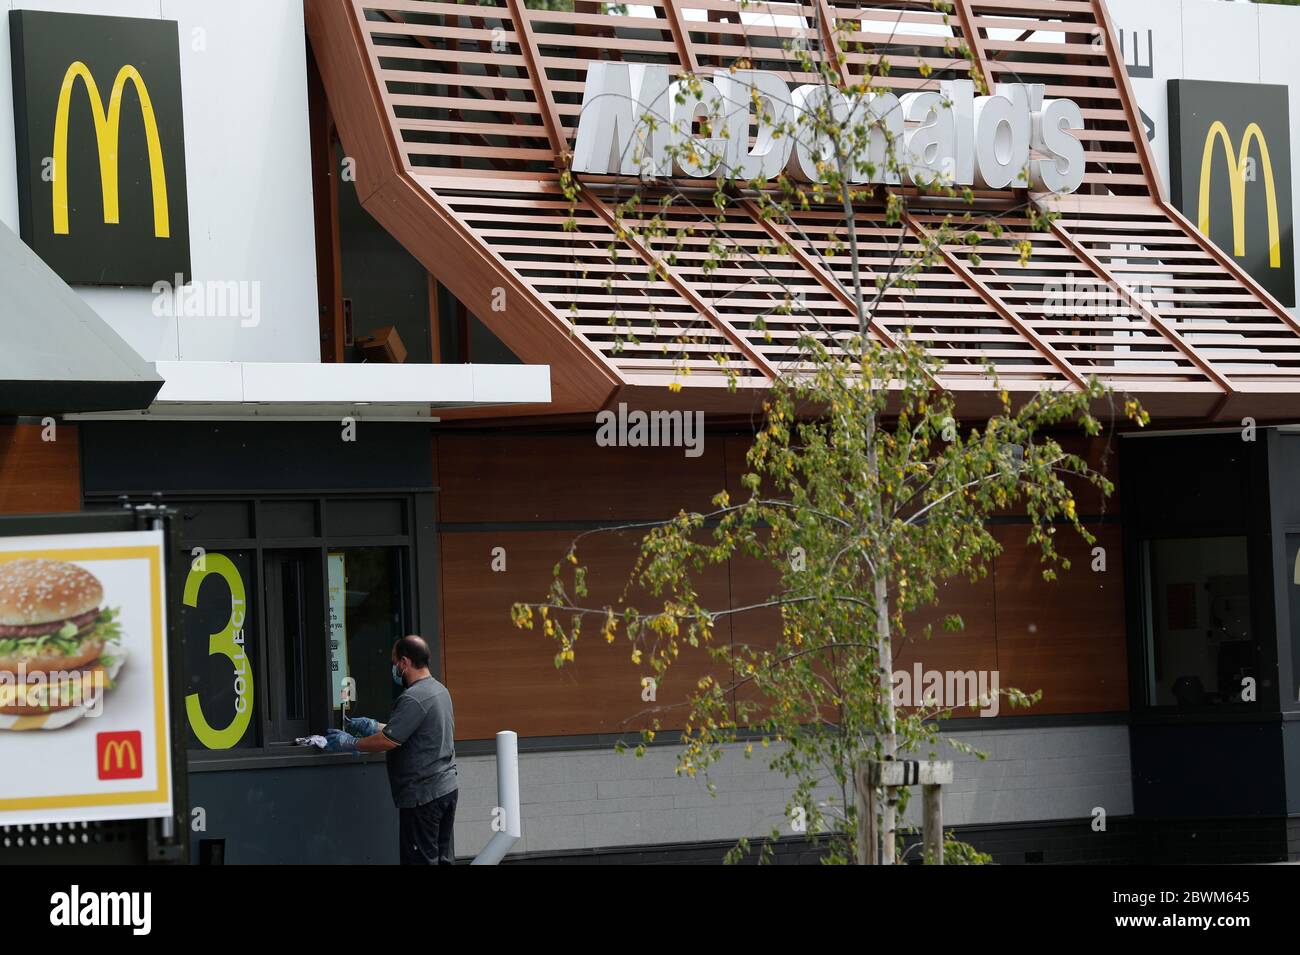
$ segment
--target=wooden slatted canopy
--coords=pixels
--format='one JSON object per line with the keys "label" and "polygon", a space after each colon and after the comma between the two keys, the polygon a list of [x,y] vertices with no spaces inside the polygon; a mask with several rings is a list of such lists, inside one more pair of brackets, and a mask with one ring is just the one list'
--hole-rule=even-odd
{"label": "wooden slatted canopy", "polygon": [[[1300,328],[1285,309],[1170,206],[1162,191],[1102,0],[957,0],[952,18],[935,12],[929,0],[739,3],[735,0],[652,0],[612,14],[603,3],[575,0],[573,12],[530,9],[523,0],[306,0],[309,36],[363,206],[524,361],[552,365],[554,402],[538,413],[591,411],[613,401],[739,411],[753,408],[753,390],[796,363],[795,339],[811,317],[831,332],[854,330],[848,257],[829,254],[842,239],[843,215],[828,206],[795,213],[793,227],[766,221],[753,201],[738,201],[719,214],[705,195],[676,194],[663,206],[653,191],[623,221],[663,214],[677,236],[671,249],[618,228],[613,208],[629,195],[625,184],[589,177],[574,210],[560,188],[560,175],[572,147],[589,63],[605,60],[666,64],[673,73],[710,72],[738,62],[779,72],[791,83],[816,81],[789,51],[791,39],[819,48],[838,43],[844,83],[863,79],[903,92],[978,73],[988,81],[1043,83],[1047,96],[1073,99],[1085,112],[1086,179],[1074,196],[1034,199],[1058,215],[1048,233],[1031,229],[1024,193],[976,194],[974,211],[1002,226],[983,230],[978,260],[951,246],[908,287],[884,294],[874,311],[875,334],[887,343],[909,333],[946,362],[938,380],[974,412],[989,400],[988,361],[1009,389],[1075,388],[1095,374],[1166,420],[1292,419],[1300,415]],[[879,209],[859,210],[866,285],[922,244],[953,208],[916,195],[902,226],[887,225]],[[1067,314],[1050,297],[1065,287],[1112,292],[1104,307]],[[722,268],[709,267],[709,243],[720,231],[736,250]],[[805,311],[788,315],[791,289]],[[1023,239],[1034,245],[1027,264],[1018,251]],[[685,386],[675,398],[664,386],[675,379]]]}

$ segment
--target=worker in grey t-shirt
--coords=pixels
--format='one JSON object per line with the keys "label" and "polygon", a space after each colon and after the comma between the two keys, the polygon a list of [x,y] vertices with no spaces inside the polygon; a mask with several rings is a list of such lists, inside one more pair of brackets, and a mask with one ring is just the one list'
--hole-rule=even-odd
{"label": "worker in grey t-shirt", "polygon": [[454,864],[452,833],[458,796],[458,780],[454,746],[454,715],[449,690],[431,675],[429,668],[430,652],[424,638],[412,634],[397,641],[392,649],[393,679],[406,689],[396,701],[386,725],[365,717],[348,718],[346,732],[334,729],[328,730],[328,751],[386,752],[390,789],[400,817],[400,859],[403,864]]}

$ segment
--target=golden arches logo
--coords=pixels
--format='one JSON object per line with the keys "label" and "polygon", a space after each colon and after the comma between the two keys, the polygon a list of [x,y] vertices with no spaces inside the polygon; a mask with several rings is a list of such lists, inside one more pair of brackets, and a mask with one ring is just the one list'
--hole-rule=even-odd
{"label": "golden arches logo", "polygon": [[1215,121],[1209,129],[1204,146],[1200,175],[1198,214],[1198,225],[1201,232],[1210,236],[1210,190],[1213,171],[1213,153],[1216,143],[1221,144],[1228,165],[1233,223],[1233,254],[1237,257],[1245,256],[1246,183],[1247,163],[1252,142],[1258,143],[1266,191],[1270,268],[1281,268],[1282,264],[1278,203],[1272,165],[1267,143],[1259,124],[1251,122],[1247,127],[1235,156],[1231,137],[1222,121]]}
{"label": "golden arches logo", "polygon": [[[126,765],[129,757],[129,766],[132,771],[139,769],[138,756],[134,744],[129,740],[111,740],[104,745],[102,764],[102,770],[108,772],[111,768],[120,770]],[[110,756],[114,765],[110,768]]]}
{"label": "golden arches logo", "polygon": [[131,81],[139,100],[145,129],[153,199],[154,235],[160,238],[170,238],[170,227],[164,162],[155,115],[146,85],[139,71],[131,65],[122,66],[115,78],[106,111],[95,79],[84,62],[76,61],[66,70],[59,96],[55,126],[53,166],[53,232],[65,236],[69,230],[67,151],[68,147],[68,125],[72,94],[77,80],[81,78],[86,88],[93,115],[99,160],[104,219],[105,224],[117,224],[119,220],[119,173],[118,152],[122,99],[126,83]]}

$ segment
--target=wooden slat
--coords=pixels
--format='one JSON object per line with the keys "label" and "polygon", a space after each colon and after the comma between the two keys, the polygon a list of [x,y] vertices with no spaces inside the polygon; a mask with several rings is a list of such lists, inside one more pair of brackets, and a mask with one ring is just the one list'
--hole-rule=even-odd
{"label": "wooden slat", "polygon": [[1130,293],[1130,303],[1145,319],[1226,393],[1231,393],[1235,390],[1230,381],[1192,347],[1185,340],[1158,311],[1149,306],[1124,283],[1120,280],[1088,250],[1080,244],[1057,222],[1053,222],[1050,227],[1059,240],[1068,246],[1090,270],[1112,288],[1124,289]]}
{"label": "wooden slat", "polygon": [[685,72],[693,74],[699,72],[699,65],[692,44],[687,25],[683,18],[676,0],[660,0],[661,7],[669,24],[677,51],[679,62]]}
{"label": "wooden slat", "polygon": [[1201,250],[1214,259],[1221,268],[1246,289],[1273,314],[1295,333],[1300,336],[1300,324],[1291,314],[1288,309],[1279,302],[1229,255],[1196,228],[1173,204],[1162,198],[1160,204],[1167,215]]}
{"label": "wooden slat", "polygon": [[1144,128],[1137,111],[1136,101],[1126,67],[1117,53],[1116,35],[1104,0],[1090,0],[1090,5],[1098,26],[1103,32],[1105,53],[1112,75],[1120,92],[1125,117],[1141,162],[1143,177],[1149,196],[1158,201],[1164,200],[1164,186],[1156,168],[1153,153],[1143,132]]}
{"label": "wooden slat", "polygon": [[954,0],[954,7],[959,19],[963,36],[971,53],[975,68],[984,79],[986,88],[991,92],[996,79],[990,71],[990,62],[978,29],[974,24],[969,0]]}
{"label": "wooden slat", "polygon": [[[1080,373],[1034,330],[1027,324],[995,293],[969,269],[966,263],[944,246],[936,243],[935,250],[953,272],[961,277],[992,308],[1007,321],[1055,367],[1080,389],[1086,389],[1088,383]],[[930,242],[929,233],[917,222],[914,216],[904,213],[905,221],[919,238]]]}
{"label": "wooden slat", "polygon": [[569,152],[561,121],[555,108],[555,103],[545,87],[545,76],[528,12],[521,0],[507,0],[512,19],[515,24],[536,102],[541,105],[541,113],[558,167],[567,166]]}
{"label": "wooden slat", "polygon": [[847,89],[853,85],[853,81],[839,44],[834,16],[827,0],[816,0],[818,19],[818,25],[824,50],[833,60],[835,71],[838,76],[841,87]]}
{"label": "wooden slat", "polygon": [[585,204],[595,212],[609,228],[617,233],[623,231],[622,240],[634,250],[652,270],[661,276],[699,314],[711,323],[757,368],[767,377],[772,380],[780,374],[756,348],[711,306],[706,303],[687,282],[683,281],[677,270],[670,266],[651,250],[635,235],[619,228],[613,211],[590,189],[585,188],[580,192]]}
{"label": "wooden slat", "polygon": [[[761,208],[752,199],[742,198],[738,203],[755,222],[763,228],[777,245],[793,257],[807,273],[815,277],[819,284],[836,298],[852,315],[856,316],[858,309],[856,302],[840,282],[824,269],[783,226],[764,214]],[[872,334],[891,347],[897,347],[897,340],[877,323],[873,322],[869,326]]]}

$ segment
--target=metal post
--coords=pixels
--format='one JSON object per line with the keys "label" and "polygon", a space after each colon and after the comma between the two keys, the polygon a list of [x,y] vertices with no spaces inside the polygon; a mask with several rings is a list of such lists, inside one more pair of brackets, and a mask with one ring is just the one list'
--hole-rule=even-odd
{"label": "metal post", "polygon": [[186,863],[189,858],[189,833],[185,823],[188,816],[188,792],[186,738],[183,732],[179,731],[177,714],[184,714],[184,708],[177,705],[182,698],[183,677],[178,619],[172,598],[170,521],[175,512],[164,504],[161,493],[155,493],[150,503],[133,506],[125,495],[120,499],[124,508],[133,510],[138,528],[155,530],[163,533],[163,576],[168,625],[167,648],[167,664],[170,702],[173,718],[171,730],[173,795],[173,815],[152,821],[146,828],[148,857],[151,862]]}
{"label": "metal post", "polygon": [[520,804],[517,739],[517,734],[511,730],[497,733],[497,770],[498,808],[502,813],[504,829],[496,832],[488,843],[473,861],[472,865],[497,865],[522,834]]}

